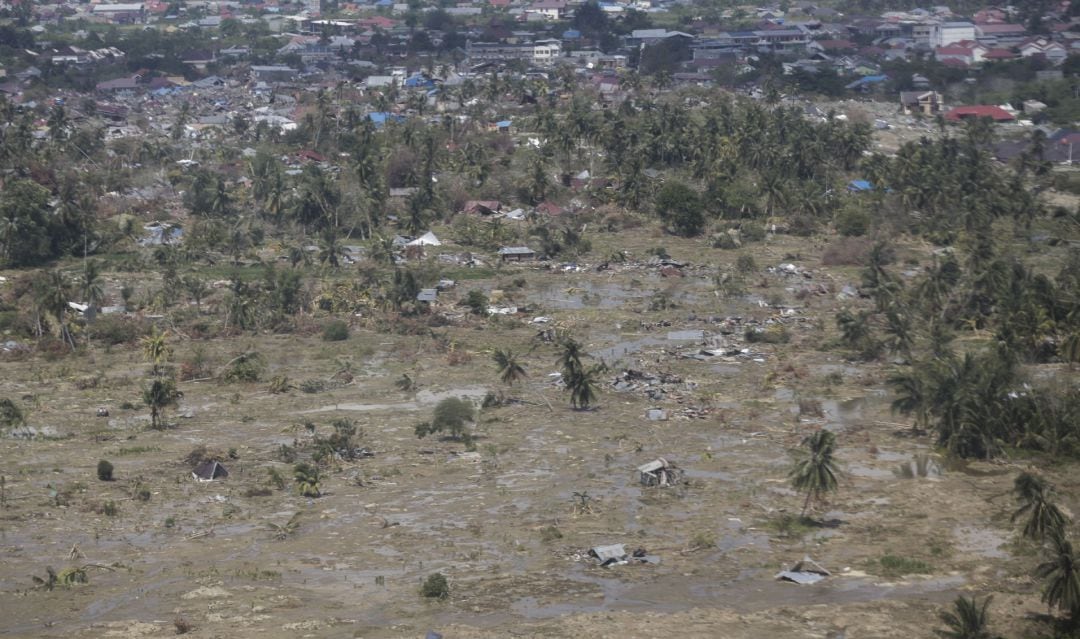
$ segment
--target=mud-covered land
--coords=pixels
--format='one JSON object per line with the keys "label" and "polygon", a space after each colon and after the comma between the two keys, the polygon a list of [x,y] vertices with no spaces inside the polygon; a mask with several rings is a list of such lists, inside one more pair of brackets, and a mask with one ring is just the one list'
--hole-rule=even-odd
{"label": "mud-covered land", "polygon": [[[673,632],[688,637],[826,637],[846,627],[848,637],[922,637],[939,626],[935,615],[959,594],[994,594],[993,628],[1017,637],[1031,630],[1025,615],[1046,612],[1031,570],[1039,560],[1036,546],[1019,541],[1011,489],[1016,472],[1034,465],[1058,487],[1062,507],[1075,512],[1075,466],[1016,457],[995,463],[946,461],[928,436],[912,435],[910,419],[889,413],[888,361],[852,362],[838,342],[834,316],[841,307],[870,304],[842,293],[858,280],[858,268],[822,266],[823,241],[777,236],[743,250],[725,251],[642,231],[596,237],[593,256],[626,249],[629,259],[597,272],[598,260],[583,260],[578,271],[528,263],[498,268],[489,279],[462,281],[431,309],[450,317],[446,326],[424,335],[378,334],[357,316],[347,342],[325,342],[318,336],[245,335],[208,341],[170,332],[174,363],[199,350],[218,368],[242,351],[258,351],[267,363],[260,382],[227,384],[216,377],[180,382],[181,404],[166,414],[171,428],[152,431],[141,398],[149,370],[139,346],[99,347],[82,357],[28,357],[4,362],[0,393],[27,407],[27,427],[1,440],[5,498],[0,520],[0,615],[7,636],[167,636],[185,622],[196,637],[419,637],[432,628],[454,638],[526,636],[634,637]],[[822,426],[837,433],[840,489],[808,524],[798,519],[803,499],[788,486],[791,453],[805,435]],[[593,410],[574,411],[554,377],[558,347],[535,338],[547,328],[572,335],[607,366]],[[298,497],[287,454],[306,458],[312,438],[329,433],[334,418],[356,420],[356,442],[375,456],[323,464],[319,498]],[[505,401],[480,411],[473,452],[460,442],[413,435],[445,396],[480,399],[490,391]],[[453,304],[471,290],[505,290],[505,303],[529,310],[482,320]],[[633,469],[660,456],[686,470],[684,485],[643,488]],[[660,562],[598,567],[585,551],[603,543],[643,549]],[[222,481],[195,483],[186,457],[200,445],[223,460],[231,475]],[[775,572],[808,554],[833,574],[815,585],[774,581]],[[754,256],[742,293],[718,296],[713,275],[741,255]],[[513,348],[529,374],[512,388],[500,383],[490,355],[493,348]],[[86,566],[87,583],[46,589],[33,581],[54,571]],[[929,246],[898,245],[897,272],[913,272],[930,259]],[[438,571],[449,579],[452,595],[444,602],[420,597],[421,580]],[[747,343],[746,326],[785,327],[789,343]],[[650,266],[645,250],[660,243],[683,267]],[[99,481],[94,470],[102,458],[114,464],[114,482]],[[1030,374],[1070,378],[1064,365],[1044,365]],[[284,374],[292,388],[271,394],[268,380]],[[960,335],[960,348],[978,345],[987,337],[971,332]],[[667,420],[646,419],[649,408],[662,408]],[[273,484],[270,468],[285,478],[283,490]],[[1047,264],[1062,249],[1044,247]],[[406,374],[416,386],[396,383]]]}

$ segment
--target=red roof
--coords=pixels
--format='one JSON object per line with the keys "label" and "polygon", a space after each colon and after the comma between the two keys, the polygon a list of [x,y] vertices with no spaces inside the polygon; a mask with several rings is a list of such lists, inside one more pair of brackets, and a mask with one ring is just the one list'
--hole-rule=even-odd
{"label": "red roof", "polygon": [[934,51],[938,55],[952,55],[971,56],[973,52],[970,48],[959,46],[949,46],[947,47],[939,47]]}
{"label": "red roof", "polygon": [[303,159],[306,159],[317,162],[325,162],[326,160],[325,156],[313,150],[302,150],[297,153],[297,156]]}
{"label": "red roof", "polygon": [[1008,49],[1000,48],[994,48],[996,49],[991,49],[984,54],[984,59],[997,60],[1015,59],[1018,55],[1018,54]]}
{"label": "red roof", "polygon": [[819,40],[821,41],[816,41],[818,45],[827,50],[844,50],[853,49],[857,46],[852,42],[848,40]]}
{"label": "red roof", "polygon": [[963,119],[988,117],[997,122],[1014,121],[1015,117],[1000,107],[991,105],[974,105],[953,108],[945,116],[946,119],[952,121],[958,121]]}

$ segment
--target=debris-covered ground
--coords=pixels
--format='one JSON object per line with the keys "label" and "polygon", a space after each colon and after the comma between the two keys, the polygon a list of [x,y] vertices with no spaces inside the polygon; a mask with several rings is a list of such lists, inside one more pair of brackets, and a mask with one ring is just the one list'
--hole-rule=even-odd
{"label": "debris-covered ground", "polygon": [[[821,265],[822,246],[780,235],[741,251],[721,251],[673,238],[626,234],[598,237],[593,255],[627,251],[627,262],[559,268],[529,262],[497,268],[494,278],[457,282],[431,309],[447,316],[446,325],[422,336],[376,333],[358,316],[348,342],[324,342],[318,337],[247,335],[210,342],[171,336],[177,362],[199,349],[218,367],[243,351],[261,352],[268,369],[259,383],[222,383],[215,379],[181,382],[182,404],[167,415],[176,427],[154,432],[140,400],[148,366],[136,346],[97,350],[85,358],[13,358],[4,362],[0,393],[31,407],[28,422],[35,436],[2,439],[5,506],[0,511],[0,612],[10,636],[165,636],[184,630],[197,637],[422,637],[431,628],[450,638],[530,636],[630,637],[677,633],[686,637],[832,637],[916,637],[932,635],[937,612],[960,593],[995,593],[995,628],[1003,632],[1044,609],[1032,573],[1035,549],[1017,541],[1009,489],[1023,462],[950,464],[906,420],[889,412],[888,363],[852,363],[835,344],[834,314],[844,305],[859,305],[857,269]],[[809,525],[798,518],[803,501],[787,483],[793,447],[818,427],[836,432],[843,477],[838,492]],[[297,495],[290,456],[341,418],[356,420],[355,454],[322,467],[319,499]],[[573,334],[595,361],[606,364],[595,409],[572,411],[558,376],[556,338]],[[479,402],[491,393],[477,423],[475,446],[413,434],[441,398],[460,396]],[[500,383],[490,354],[493,348],[513,348],[529,375],[512,388]],[[484,290],[497,308],[516,307],[518,312],[475,318],[452,304],[472,289]],[[743,290],[717,294],[716,272],[731,271],[739,254],[752,254],[756,266],[740,277]],[[775,578],[806,556],[829,573],[806,586]],[[420,597],[421,582],[436,571],[448,577],[451,595],[445,601]],[[678,469],[669,480],[646,486],[638,468],[660,459]],[[1071,508],[1075,475],[1062,466],[1045,469]],[[645,250],[661,242],[680,265],[649,263]],[[103,458],[114,465],[114,481],[99,481],[94,470]],[[272,394],[267,379],[286,375],[294,387]],[[922,247],[905,247],[905,260],[929,260]],[[87,583],[62,584],[74,567]],[[205,458],[216,459],[229,475],[220,477]],[[63,578],[49,589],[48,568]]]}

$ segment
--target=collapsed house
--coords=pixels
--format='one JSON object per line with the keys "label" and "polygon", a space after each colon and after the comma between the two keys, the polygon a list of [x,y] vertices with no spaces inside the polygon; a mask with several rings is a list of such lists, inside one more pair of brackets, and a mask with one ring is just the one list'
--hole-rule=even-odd
{"label": "collapsed house", "polygon": [[642,485],[649,487],[653,486],[666,487],[678,484],[682,479],[683,475],[683,471],[673,464],[662,458],[658,459],[638,467],[639,480]]}
{"label": "collapsed house", "polygon": [[205,482],[213,481],[226,478],[229,474],[226,468],[221,464],[215,460],[205,460],[197,466],[192,472],[193,477],[196,481]]}
{"label": "collapsed house", "polygon": [[829,571],[813,560],[809,556],[805,556],[802,560],[793,565],[790,569],[781,571],[776,575],[776,579],[783,581],[787,581],[803,585],[808,585],[816,583],[831,575]]}
{"label": "collapsed house", "polygon": [[588,551],[588,556],[593,558],[601,567],[608,567],[612,565],[624,565],[632,562],[642,564],[659,564],[661,559],[657,556],[648,554],[644,548],[640,548],[628,553],[623,544],[610,544],[612,545],[595,546]]}

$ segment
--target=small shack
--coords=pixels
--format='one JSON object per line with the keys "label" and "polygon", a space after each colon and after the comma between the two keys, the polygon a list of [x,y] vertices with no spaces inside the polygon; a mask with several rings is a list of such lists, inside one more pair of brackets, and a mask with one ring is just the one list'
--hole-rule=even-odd
{"label": "small shack", "polygon": [[536,258],[536,254],[532,249],[522,246],[504,247],[498,250],[502,262],[511,262],[530,261]]}
{"label": "small shack", "polygon": [[683,475],[683,471],[673,464],[662,458],[658,459],[638,467],[639,481],[644,486],[655,486],[666,487],[678,484],[681,480]]}
{"label": "small shack", "polygon": [[623,544],[613,544],[611,545],[597,546],[590,549],[588,554],[597,560],[601,566],[607,566],[616,563],[625,563],[627,558],[627,554]]}
{"label": "small shack", "polygon": [[226,468],[216,460],[204,460],[192,471],[193,479],[200,482],[206,482],[218,480],[226,478],[229,474]]}

